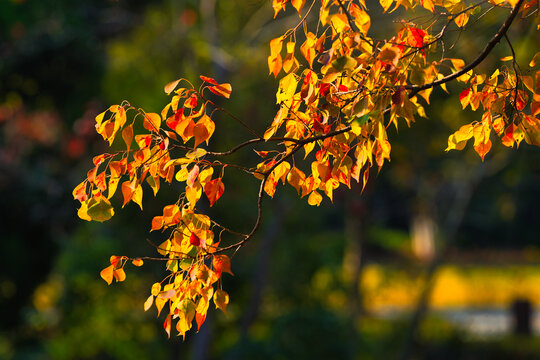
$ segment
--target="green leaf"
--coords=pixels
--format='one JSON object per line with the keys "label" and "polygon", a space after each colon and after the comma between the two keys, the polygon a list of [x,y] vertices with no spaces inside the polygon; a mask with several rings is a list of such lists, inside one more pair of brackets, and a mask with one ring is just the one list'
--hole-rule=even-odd
{"label": "green leaf", "polygon": [[94,203],[95,204],[90,205],[87,211],[87,215],[94,221],[103,222],[109,220],[114,214],[114,210],[112,206],[109,201],[105,198],[101,198]]}
{"label": "green leaf", "polygon": [[339,58],[338,58],[331,63],[332,67],[340,72],[345,70],[352,69],[356,68],[357,64],[357,63],[352,57],[348,56],[343,56]]}

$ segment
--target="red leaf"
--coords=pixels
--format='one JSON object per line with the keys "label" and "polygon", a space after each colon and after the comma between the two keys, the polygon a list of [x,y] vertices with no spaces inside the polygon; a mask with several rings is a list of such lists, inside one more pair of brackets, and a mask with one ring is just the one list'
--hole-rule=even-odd
{"label": "red leaf", "polygon": [[168,335],[169,339],[170,338],[171,326],[171,315],[169,314],[166,318],[164,323],[163,326]]}
{"label": "red leaf", "polygon": [[192,108],[192,109],[196,107],[197,103],[197,96],[198,95],[194,94],[192,96],[185,101],[184,106],[188,108]]}
{"label": "red leaf", "polygon": [[204,314],[196,313],[196,320],[198,327],[198,329],[199,331],[202,325],[205,321],[206,317],[206,314]]}
{"label": "red leaf", "polygon": [[196,247],[200,246],[201,242],[201,240],[196,234],[192,232],[189,240],[191,245],[196,246]]}
{"label": "red leaf", "polygon": [[209,77],[203,76],[201,74],[200,78],[205,82],[207,82],[213,85],[218,85],[218,82],[214,79]]}
{"label": "red leaf", "polygon": [[460,93],[459,98],[460,101],[462,105],[462,106],[464,110],[469,103],[472,95],[469,87]]}
{"label": "red leaf", "polygon": [[113,265],[115,269],[118,267],[118,264],[122,258],[122,256],[114,256],[114,255],[110,257],[110,261],[111,265]]}
{"label": "red leaf", "polygon": [[97,156],[93,158],[93,162],[96,167],[103,163],[105,159],[106,155],[104,154]]}

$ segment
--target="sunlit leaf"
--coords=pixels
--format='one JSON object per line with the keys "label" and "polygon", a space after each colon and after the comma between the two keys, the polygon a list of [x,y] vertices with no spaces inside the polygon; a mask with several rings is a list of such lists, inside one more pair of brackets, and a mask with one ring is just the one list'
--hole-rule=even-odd
{"label": "sunlit leaf", "polygon": [[87,215],[94,221],[103,222],[109,220],[114,214],[114,210],[110,202],[104,197],[100,197],[97,201],[89,207],[87,211]]}
{"label": "sunlit leaf", "polygon": [[214,268],[214,270],[220,273],[226,272],[232,275],[234,275],[231,270],[231,266],[229,257],[226,255],[214,255],[213,257],[212,264]]}
{"label": "sunlit leaf", "polygon": [[154,295],[150,295],[147,299],[144,304],[144,311],[148,311],[151,307],[153,305],[154,299]]}
{"label": "sunlit leaf", "polygon": [[106,281],[109,286],[112,282],[113,278],[114,267],[115,266],[111,265],[101,271],[100,274],[101,278]]}
{"label": "sunlit leaf", "polygon": [[135,259],[133,259],[132,262],[133,265],[139,267],[143,265],[143,260],[139,258]]}
{"label": "sunlit leaf", "polygon": [[220,178],[217,178],[207,182],[204,186],[204,191],[210,202],[210,206],[214,206],[212,205],[221,197],[224,192],[225,187],[223,183]]}
{"label": "sunlit leaf", "polygon": [[227,313],[227,308],[229,301],[229,296],[226,292],[221,289],[219,289],[215,291],[213,298],[216,308],[217,310],[218,308],[221,310],[225,313]]}

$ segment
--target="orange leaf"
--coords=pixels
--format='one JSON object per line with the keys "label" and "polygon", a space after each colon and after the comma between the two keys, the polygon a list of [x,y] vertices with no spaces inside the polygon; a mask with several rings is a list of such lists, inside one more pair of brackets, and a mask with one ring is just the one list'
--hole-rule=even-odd
{"label": "orange leaf", "polygon": [[277,54],[275,57],[271,56],[268,57],[268,60],[269,74],[273,74],[277,79],[277,76],[281,70],[283,62],[282,58],[280,54]]}
{"label": "orange leaf", "polygon": [[124,268],[120,268],[113,271],[113,275],[114,277],[117,281],[118,282],[124,281],[126,277],[126,275],[123,269]]}
{"label": "orange leaf", "polygon": [[130,149],[133,137],[133,126],[131,123],[130,125],[124,128],[122,132],[122,138],[126,144],[128,152]]}
{"label": "orange leaf", "polygon": [[304,7],[306,0],[291,0],[291,2],[293,6],[297,11],[299,14],[300,16],[303,7]]}
{"label": "orange leaf", "polygon": [[123,205],[121,206],[123,207],[132,200],[135,189],[135,182],[126,181],[122,183],[121,190],[123,195],[124,201]]}
{"label": "orange leaf", "polygon": [[434,12],[434,5],[432,1],[433,0],[421,0],[421,2],[422,6],[432,12]]}
{"label": "orange leaf", "polygon": [[197,102],[198,98],[196,94],[192,94],[184,103],[184,107],[193,109],[194,108],[197,106]]}
{"label": "orange leaf", "polygon": [[231,270],[230,265],[230,260],[228,256],[226,255],[215,255],[212,260],[212,264],[216,272],[220,273],[225,272],[234,275]]}
{"label": "orange leaf", "polygon": [[160,129],[161,121],[161,117],[159,114],[155,113],[147,113],[146,112],[145,117],[143,124],[144,128],[148,130],[148,131],[152,131],[156,132]]}
{"label": "orange leaf", "polygon": [[368,181],[369,177],[369,168],[366,168],[366,169],[363,174],[363,184],[361,193],[362,192],[363,192]]}
{"label": "orange leaf", "polygon": [[110,264],[114,266],[114,268],[118,268],[119,267],[118,265],[121,260],[122,260],[123,256],[116,256],[114,255],[110,257]]}
{"label": "orange leaf", "polygon": [[214,206],[212,205],[221,197],[224,192],[225,187],[220,177],[207,182],[204,187],[204,191],[210,202],[210,206]]}
{"label": "orange leaf", "polygon": [[210,136],[210,135],[207,128],[204,123],[203,123],[199,121],[193,128],[193,135],[195,140],[194,145],[196,147],[200,144],[205,141],[207,141]]}
{"label": "orange leaf", "polygon": [[304,183],[306,178],[305,173],[295,167],[293,167],[287,176],[287,180],[291,186],[292,185],[297,191],[299,195],[300,194]]}
{"label": "orange leaf", "polygon": [[135,259],[133,259],[132,262],[133,265],[139,267],[143,265],[143,260],[139,258]]}
{"label": "orange leaf", "polygon": [[202,76],[200,76],[201,80],[202,80],[209,83],[213,85],[218,85],[217,81],[215,79],[208,77],[200,75]]}
{"label": "orange leaf", "polygon": [[100,274],[101,278],[106,281],[110,286],[111,282],[112,284],[114,267],[115,266],[111,265],[101,271]]}
{"label": "orange leaf", "polygon": [[475,146],[474,147],[475,150],[481,158],[483,162],[486,154],[490,151],[491,147],[492,144],[490,140],[488,139],[486,143],[481,143]]}
{"label": "orange leaf", "polygon": [[199,331],[202,325],[205,321],[206,317],[206,313],[202,314],[200,313],[196,313],[196,320],[198,327],[198,329]]}
{"label": "orange leaf", "polygon": [[221,84],[214,86],[209,87],[209,90],[215,94],[229,99],[232,91],[232,86],[228,83],[223,83],[225,84]]}
{"label": "orange leaf", "polygon": [[72,194],[74,198],[75,199],[80,201],[81,202],[86,201],[88,198],[86,191],[86,181],[84,181],[78,185],[73,191]]}

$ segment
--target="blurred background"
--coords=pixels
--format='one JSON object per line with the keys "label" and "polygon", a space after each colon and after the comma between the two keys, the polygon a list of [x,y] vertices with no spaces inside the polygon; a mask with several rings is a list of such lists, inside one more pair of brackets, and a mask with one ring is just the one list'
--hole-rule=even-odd
{"label": "blurred background", "polygon": [[[155,198],[145,191],[144,215],[131,203],[106,224],[88,223],[77,218],[71,191],[85,177],[93,156],[108,149],[94,129],[94,116],[124,99],[148,111],[159,112],[167,102],[163,85],[182,76],[196,83],[202,74],[233,84],[232,98],[221,104],[257,129],[263,130],[275,115],[276,79],[267,75],[268,42],[299,21],[298,15],[290,10],[273,21],[270,1],[164,0],[66,0],[44,1],[4,0],[0,4],[0,344],[0,359],[426,359],[531,359],[540,357],[540,316],[533,311],[540,305],[540,224],[537,203],[540,198],[540,150],[524,144],[518,149],[508,149],[496,144],[483,163],[469,146],[464,151],[444,153],[448,136],[459,127],[476,119],[480,115],[462,110],[456,95],[463,89],[458,85],[449,86],[452,96],[435,89],[425,120],[420,117],[412,127],[390,132],[393,161],[371,177],[363,195],[357,185],[337,192],[332,205],[326,198],[320,208],[312,208],[289,187],[279,187],[274,200],[265,199],[265,217],[259,234],[235,256],[232,267],[235,276],[225,276],[224,287],[231,295],[228,316],[213,309],[198,335],[193,329],[184,341],[177,337],[168,340],[154,309],[144,313],[143,304],[153,283],[164,276],[161,264],[146,263],[143,268],[129,269],[127,281],[109,286],[98,276],[112,254],[132,256],[155,255],[146,238],[159,240],[159,234],[148,234],[151,220],[178,193],[173,184]],[[255,219],[257,181],[229,169],[225,177],[227,191],[211,214],[234,228],[242,229]],[[447,55],[471,60],[498,28],[507,11],[491,11],[466,32],[450,31],[448,44],[455,44]],[[524,69],[539,45],[533,24],[517,22],[509,35]],[[216,114],[215,148],[223,150],[251,136],[230,119]],[[378,2],[370,1],[373,37],[381,38],[400,26],[392,20],[402,14],[383,15]],[[499,59],[510,54],[508,47],[501,43],[481,68],[487,72],[497,68]],[[255,166],[257,156],[249,149],[230,160]],[[112,201],[119,208],[119,197]]]}

